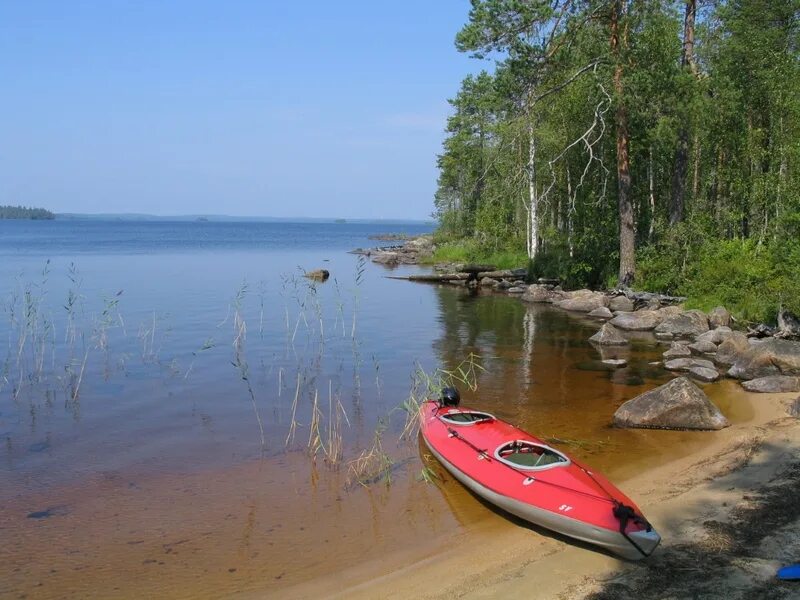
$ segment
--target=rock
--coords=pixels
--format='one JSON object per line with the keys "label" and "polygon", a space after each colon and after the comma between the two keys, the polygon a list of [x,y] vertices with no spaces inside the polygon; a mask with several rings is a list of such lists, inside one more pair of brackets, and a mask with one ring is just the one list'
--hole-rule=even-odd
{"label": "rock", "polygon": [[716,370],[714,363],[708,360],[695,358],[679,358],[667,361],[665,361],[664,368],[668,370],[675,370],[679,371],[688,370],[695,367],[701,367]]}
{"label": "rock", "polygon": [[720,327],[730,327],[731,317],[730,312],[722,306],[717,306],[709,312],[708,319],[710,327],[713,329]]}
{"label": "rock", "polygon": [[396,265],[400,264],[400,257],[399,253],[390,251],[381,251],[374,253],[371,257],[372,262],[389,266]]}
{"label": "rock", "polygon": [[743,381],[741,385],[746,390],[752,392],[769,393],[800,392],[800,377],[780,375],[756,378],[749,381]]}
{"label": "rock", "polygon": [[616,367],[623,367],[627,365],[627,360],[623,359],[605,359],[601,361],[605,364]]}
{"label": "rock", "polygon": [[749,351],[751,347],[746,335],[740,332],[731,332],[722,342],[718,347],[714,359],[717,364],[729,366],[735,362],[740,355]]}
{"label": "rock", "polygon": [[696,310],[691,310],[681,313],[667,316],[655,329],[655,333],[671,333],[677,337],[693,337],[709,330],[708,317],[702,311]]}
{"label": "rock", "polygon": [[494,287],[497,282],[496,280],[489,277],[483,277],[480,281],[480,286],[483,287]]}
{"label": "rock", "polygon": [[688,346],[684,344],[676,343],[672,343],[669,349],[662,354],[663,358],[667,360],[684,357],[688,357],[692,354]]}
{"label": "rock", "polygon": [[717,353],[717,345],[709,341],[698,341],[688,345],[689,350],[693,353],[698,355],[703,354]]}
{"label": "rock", "polygon": [[567,299],[556,302],[554,304],[565,310],[571,311],[588,313],[597,308],[604,307],[608,304],[608,299],[604,294],[597,292],[593,292],[589,290],[578,290],[580,291],[570,293]]}
{"label": "rock", "polygon": [[687,374],[693,378],[705,382],[713,382],[719,379],[719,372],[714,368],[708,368],[700,366],[696,366],[687,370]]}
{"label": "rock", "polygon": [[552,289],[548,286],[536,284],[529,285],[526,291],[522,296],[522,300],[534,303],[547,303],[562,299],[563,293]]}
{"label": "rock", "polygon": [[800,342],[772,338],[752,347],[737,357],[728,373],[732,377],[740,379],[753,379],[773,375],[800,375]]}
{"label": "rock", "polygon": [[676,306],[665,306],[658,309],[658,311],[664,318],[681,314],[685,311],[679,306]]}
{"label": "rock", "polygon": [[674,335],[670,333],[660,332],[659,333],[655,333],[654,335],[658,340],[665,341],[669,341],[674,339]]}
{"label": "rock", "polygon": [[615,426],[621,427],[710,430],[717,430],[731,425],[700,388],[685,377],[680,377],[624,403],[615,413],[613,419]]}
{"label": "rock", "polygon": [[505,279],[503,279],[498,282],[497,281],[496,287],[501,290],[506,290],[512,287],[512,283]]}
{"label": "rock", "polygon": [[589,338],[589,341],[601,345],[626,345],[629,343],[614,326],[609,323],[605,323],[602,327],[596,334]]}
{"label": "rock", "polygon": [[315,270],[304,272],[304,277],[317,281],[325,281],[329,278],[330,274],[328,270],[324,269]]}
{"label": "rock", "polygon": [[617,311],[630,312],[634,310],[634,303],[629,299],[623,295],[621,296],[617,296],[609,300],[608,308],[612,311]]}
{"label": "rock", "polygon": [[654,329],[662,320],[662,316],[657,312],[644,310],[631,313],[621,313],[614,317],[610,322],[614,326],[624,330],[639,331],[645,331]]}
{"label": "rock", "polygon": [[613,316],[612,312],[606,306],[601,306],[591,311],[587,316],[602,319],[611,319]]}
{"label": "rock", "polygon": [[518,294],[523,295],[527,292],[527,288],[526,288],[522,286],[514,286],[516,287],[511,287],[506,290],[508,294]]}
{"label": "rock", "polygon": [[696,337],[696,342],[709,342],[717,345],[722,343],[726,339],[733,333],[729,327],[725,326],[720,326],[701,334]]}

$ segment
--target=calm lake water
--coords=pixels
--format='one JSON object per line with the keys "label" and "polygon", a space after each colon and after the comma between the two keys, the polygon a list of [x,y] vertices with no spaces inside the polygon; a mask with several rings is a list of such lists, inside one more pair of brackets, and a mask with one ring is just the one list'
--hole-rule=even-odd
{"label": "calm lake water", "polygon": [[[647,335],[622,353],[630,362],[625,369],[607,370],[587,340],[598,324],[546,306],[530,306],[504,295],[386,279],[422,269],[413,266],[388,270],[348,253],[351,249],[382,244],[368,239],[369,234],[427,232],[422,225],[88,221],[47,222],[0,221],[0,358],[3,362],[0,384],[0,597],[214,597],[277,592],[316,577],[333,578],[345,569],[378,561],[386,570],[399,567],[479,525],[516,526],[480,503],[424,456],[416,437],[401,440],[406,414],[402,408],[422,370],[454,369],[472,354],[478,356],[477,391],[462,390],[465,402],[490,411],[544,437],[558,438],[560,446],[618,479],[700,446],[701,434],[615,430],[608,427],[612,413],[624,401],[669,378],[660,367],[649,364],[664,350]],[[731,413],[732,389],[723,383],[706,389],[733,420],[747,417]],[[328,268],[332,279],[318,284],[302,277],[302,271]],[[425,464],[442,478],[431,485],[420,476]]]}

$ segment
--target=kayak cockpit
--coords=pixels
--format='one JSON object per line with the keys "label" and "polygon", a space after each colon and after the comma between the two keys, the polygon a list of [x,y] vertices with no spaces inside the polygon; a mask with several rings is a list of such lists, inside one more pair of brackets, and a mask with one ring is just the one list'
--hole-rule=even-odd
{"label": "kayak cockpit", "polygon": [[488,413],[471,410],[457,410],[439,414],[439,418],[444,422],[450,424],[463,426],[466,425],[473,425],[480,422],[485,422],[494,421],[495,417]]}
{"label": "kayak cockpit", "polygon": [[495,452],[495,458],[518,469],[531,470],[536,470],[569,465],[570,461],[568,457],[552,448],[526,440],[515,440],[501,445]]}

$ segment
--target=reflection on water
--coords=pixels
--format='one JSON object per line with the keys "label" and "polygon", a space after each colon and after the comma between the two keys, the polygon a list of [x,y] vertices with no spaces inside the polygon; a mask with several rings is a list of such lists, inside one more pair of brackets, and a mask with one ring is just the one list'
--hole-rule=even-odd
{"label": "reflection on water", "polygon": [[[202,225],[205,247],[177,253],[174,246],[112,255],[55,251],[45,274],[41,252],[22,253],[0,265],[6,309],[0,335],[9,340],[0,403],[0,433],[3,443],[0,473],[0,533],[13,544],[0,544],[0,596],[28,594],[37,597],[211,597],[281,589],[380,558],[390,565],[396,552],[424,555],[457,534],[478,526],[515,526],[487,509],[449,476],[432,486],[419,476],[426,458],[417,441],[398,440],[405,416],[395,408],[408,396],[417,363],[430,372],[438,365],[451,369],[472,352],[482,358],[477,391],[461,390],[464,403],[493,413],[546,439],[618,479],[701,445],[708,434],[610,429],[610,417],[621,403],[671,377],[654,364],[664,349],[646,335],[625,350],[599,351],[586,343],[598,324],[549,307],[527,305],[514,298],[447,287],[422,286],[384,279],[384,269],[368,264],[360,276],[358,260],[333,243],[290,250],[208,241],[207,237],[231,235]],[[362,487],[350,479],[346,463],[371,445],[381,423],[383,448],[395,463],[389,476]],[[706,388],[728,416],[740,420],[731,389],[724,382]],[[334,277],[318,285],[301,277],[296,267],[315,268],[324,265]],[[340,435],[343,462],[324,460]],[[600,361],[611,357],[627,359],[626,367],[610,369]],[[346,240],[349,247],[368,245],[359,230]],[[266,448],[262,451],[254,408],[263,422]],[[320,237],[326,231],[312,228],[304,235]],[[181,244],[193,237],[182,230]]]}

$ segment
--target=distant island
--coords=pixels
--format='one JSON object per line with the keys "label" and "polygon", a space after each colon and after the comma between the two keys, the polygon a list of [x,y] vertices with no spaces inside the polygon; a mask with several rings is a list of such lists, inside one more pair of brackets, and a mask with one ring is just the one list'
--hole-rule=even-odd
{"label": "distant island", "polygon": [[55,214],[45,209],[19,206],[0,205],[0,220],[7,219],[20,219],[43,220],[51,220],[55,218]]}

